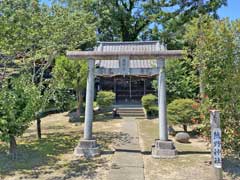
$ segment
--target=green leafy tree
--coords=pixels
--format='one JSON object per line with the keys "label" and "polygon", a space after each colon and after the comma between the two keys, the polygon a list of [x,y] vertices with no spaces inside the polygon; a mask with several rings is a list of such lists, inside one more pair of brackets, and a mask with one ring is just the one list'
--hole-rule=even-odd
{"label": "green leafy tree", "polygon": [[10,153],[15,160],[16,156],[16,146],[17,146],[15,137],[22,135],[29,126],[31,122],[34,118],[35,114],[39,107],[38,103],[39,101],[40,93],[35,85],[32,83],[30,78],[22,75],[22,76],[15,79],[10,79],[4,83],[3,87],[0,91],[0,140],[10,143]]}
{"label": "green leafy tree", "polygon": [[86,61],[76,61],[70,60],[64,56],[61,56],[56,59],[56,62],[53,71],[53,75],[58,87],[61,88],[71,88],[75,90],[77,99],[77,117],[80,117],[83,101],[83,91],[85,90],[87,77],[88,72],[87,65]]}
{"label": "green leafy tree", "polygon": [[[216,15],[216,10],[226,3],[226,0],[210,0],[204,1],[200,7],[199,4],[200,0],[177,1],[175,0],[106,0],[85,0],[81,1],[71,0],[58,0],[64,4],[63,5],[71,7],[73,9],[83,10],[94,14],[98,23],[97,31],[99,40],[112,41],[118,40],[127,41],[132,41],[136,40],[141,37],[141,33],[147,32],[151,33],[152,32],[147,30],[152,28],[149,26],[155,23],[161,25],[168,30],[165,34],[167,35],[163,39],[171,35],[171,40],[173,35],[168,32],[173,32],[180,26],[190,21],[194,17],[198,17],[199,13],[206,14],[212,14]],[[168,23],[172,25],[163,26]],[[163,41],[167,42],[167,39]],[[150,35],[146,35],[145,37]]]}
{"label": "green leafy tree", "polygon": [[180,124],[182,125],[185,132],[187,132],[187,126],[193,124],[195,119],[196,121],[199,117],[199,109],[198,111],[199,106],[198,103],[197,103],[190,99],[177,99],[168,104],[167,111],[168,118],[171,123],[176,124]]}
{"label": "green leafy tree", "polygon": [[[240,91],[240,65],[239,61],[240,57],[240,24],[239,20],[231,22],[227,19],[221,21],[213,19],[207,16],[202,19],[201,29],[199,29],[199,20],[195,19],[189,27],[185,37],[193,49],[188,49],[193,58],[192,62],[197,71],[200,67],[202,71],[198,80],[204,82],[204,98],[201,105],[203,122],[204,122],[205,126],[209,127],[209,109],[217,109],[221,111],[221,124],[223,131],[223,146],[225,150],[229,150],[231,152],[239,152],[240,145],[239,141],[240,134],[239,123],[240,115],[239,117],[240,107],[239,109],[240,99],[239,93]],[[209,132],[209,129],[206,129],[205,133]]]}
{"label": "green leafy tree", "polygon": [[179,9],[177,8],[173,8],[177,10],[172,10],[172,12],[167,12],[166,18],[164,22],[163,24],[162,22],[163,29],[160,34],[164,41],[168,46],[168,49],[182,49],[186,42],[184,38],[183,39],[183,34],[185,33],[187,25],[192,19],[201,17],[203,15],[209,15],[214,18],[218,18],[217,10],[222,6],[227,4],[227,0],[219,0],[221,1],[215,0],[190,0],[186,1],[182,1],[178,2],[174,2],[179,5]]}
{"label": "green leafy tree", "polygon": [[[40,108],[37,112],[37,114],[42,113],[47,105],[51,93],[47,92],[46,89],[50,89],[48,80],[44,78],[46,73],[53,64],[55,58],[69,49],[85,49],[92,46],[95,42],[95,25],[92,14],[81,11],[74,11],[65,6],[62,6],[58,3],[54,3],[50,6],[44,5],[38,0],[18,0],[14,1],[0,1],[0,29],[1,27],[0,36],[0,44],[1,54],[13,61],[17,62],[17,66],[21,67],[19,71],[24,71],[32,74],[32,82],[36,84],[38,88],[42,93],[42,101],[39,102]],[[37,116],[37,126],[40,130],[40,116]],[[8,64],[4,62],[4,69],[6,70]],[[4,78],[6,74],[4,70],[3,76]]]}
{"label": "green leafy tree", "polygon": [[[166,75],[167,95],[167,100],[169,103],[176,99],[182,98],[183,99],[189,98],[192,99],[196,98],[198,94],[198,88],[199,90],[198,83],[198,77],[195,69],[193,65],[192,64],[191,59],[186,58],[184,59],[170,59],[166,61]],[[158,84],[157,80],[153,80],[152,83],[153,88],[156,90],[158,89]]]}
{"label": "green leafy tree", "polygon": [[168,102],[170,102],[175,99],[183,98],[184,99],[188,98],[192,99],[196,97],[198,93],[198,87],[196,71],[192,65],[190,60],[186,58],[187,59],[171,60],[167,61],[166,66],[166,82],[167,88]]}

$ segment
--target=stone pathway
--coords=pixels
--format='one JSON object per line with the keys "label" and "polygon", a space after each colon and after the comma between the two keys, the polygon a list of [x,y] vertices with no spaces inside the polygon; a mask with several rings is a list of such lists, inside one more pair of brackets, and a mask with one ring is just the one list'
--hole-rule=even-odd
{"label": "stone pathway", "polygon": [[131,117],[124,117],[124,122],[121,129],[122,132],[127,134],[126,138],[115,147],[116,151],[113,158],[113,162],[109,174],[108,179],[111,180],[144,180],[144,167],[143,160],[139,144],[139,138],[137,124],[135,118]]}

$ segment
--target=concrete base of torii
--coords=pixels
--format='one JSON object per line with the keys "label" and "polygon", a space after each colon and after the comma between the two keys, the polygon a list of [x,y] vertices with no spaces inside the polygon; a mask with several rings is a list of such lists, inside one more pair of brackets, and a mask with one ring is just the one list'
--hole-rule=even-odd
{"label": "concrete base of torii", "polygon": [[81,139],[79,143],[77,147],[76,147],[74,151],[74,155],[84,157],[89,158],[93,157],[101,155],[100,154],[100,149],[98,144],[97,146],[96,140],[87,140]]}
{"label": "concrete base of torii", "polygon": [[168,140],[169,141],[155,140],[155,145],[153,145],[152,150],[152,157],[155,158],[175,158],[177,154],[177,151],[172,141]]}

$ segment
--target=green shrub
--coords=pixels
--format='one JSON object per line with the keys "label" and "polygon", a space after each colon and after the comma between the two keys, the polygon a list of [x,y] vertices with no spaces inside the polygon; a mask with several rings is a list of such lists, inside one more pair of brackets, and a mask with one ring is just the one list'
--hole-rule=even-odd
{"label": "green shrub", "polygon": [[158,115],[158,111],[157,100],[158,99],[157,96],[156,96],[152,94],[148,94],[144,96],[143,96],[141,100],[142,101],[142,105],[144,108],[148,117],[154,117]]}
{"label": "green shrub", "polygon": [[41,93],[39,89],[31,82],[30,76],[26,75],[22,75],[17,78],[13,78],[8,80],[4,82],[2,87],[0,90],[0,141],[10,142],[10,148],[9,152],[13,159],[17,158],[16,157],[16,148],[17,146],[15,138],[22,135],[27,128],[29,127],[35,116],[35,112],[37,112],[40,108],[39,102],[41,101]]}
{"label": "green shrub", "polygon": [[101,109],[106,110],[110,108],[113,104],[115,100],[115,93],[114,93],[111,91],[99,91],[97,94],[97,96],[96,101],[98,105],[100,108]]}
{"label": "green shrub", "polygon": [[147,112],[146,110],[147,116],[148,117],[157,117],[158,115],[159,110],[158,106],[154,105],[156,106],[151,106],[148,110]]}
{"label": "green shrub", "polygon": [[143,106],[145,110],[149,110],[151,107],[156,106],[157,102],[157,96],[156,96],[152,94],[146,94],[148,95],[144,95],[141,100],[142,104],[142,106]]}
{"label": "green shrub", "polygon": [[187,131],[187,125],[193,124],[199,117],[199,104],[194,101],[190,99],[179,99],[172,101],[168,106],[167,111],[168,115],[168,119],[171,123],[175,124],[179,124],[183,125],[184,132],[185,131]]}

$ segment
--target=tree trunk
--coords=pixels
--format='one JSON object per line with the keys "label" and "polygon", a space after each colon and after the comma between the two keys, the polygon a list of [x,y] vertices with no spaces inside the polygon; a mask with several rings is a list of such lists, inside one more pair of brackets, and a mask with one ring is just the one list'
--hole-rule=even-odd
{"label": "tree trunk", "polygon": [[199,85],[199,87],[200,101],[202,105],[204,101],[205,96],[204,98],[205,93],[205,89],[203,79],[203,73],[202,66],[199,71],[200,75],[199,73],[199,81],[200,79]]}
{"label": "tree trunk", "polygon": [[39,117],[37,117],[37,134],[39,141],[41,138],[41,118]]}
{"label": "tree trunk", "polygon": [[184,132],[187,132],[187,126],[188,125],[184,124],[183,125]]}
{"label": "tree trunk", "polygon": [[17,149],[16,151],[17,146],[15,137],[12,135],[10,135],[10,148],[9,152],[12,159],[15,160],[17,155],[17,151],[16,153]]}
{"label": "tree trunk", "polygon": [[83,100],[82,92],[79,88],[79,91],[78,89],[76,93],[77,95],[77,102],[78,100],[77,105],[77,109],[76,114],[79,118],[80,120],[82,106]]}

